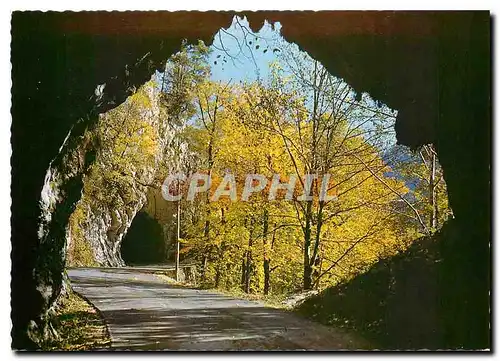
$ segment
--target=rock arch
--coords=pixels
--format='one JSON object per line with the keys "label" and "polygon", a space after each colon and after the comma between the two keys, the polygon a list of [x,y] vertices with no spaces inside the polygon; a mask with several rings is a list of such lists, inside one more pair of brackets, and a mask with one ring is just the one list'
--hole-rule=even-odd
{"label": "rock arch", "polygon": [[[15,12],[12,17],[12,188],[12,272],[11,291],[13,348],[33,348],[48,330],[47,314],[61,290],[64,264],[65,224],[81,192],[81,175],[92,161],[93,143],[76,149],[84,130],[97,120],[98,115],[122,103],[135,87],[144,83],[180,45],[183,38],[193,41],[200,39],[208,43],[219,28],[229,26],[234,12],[65,12]],[[439,236],[444,260],[440,282],[447,287],[442,296],[444,337],[443,344],[476,348],[489,346],[490,204],[490,17],[488,12],[266,12],[246,13],[252,28],[259,29],[264,20],[281,23],[283,36],[323,63],[332,74],[343,78],[359,92],[367,91],[376,99],[399,111],[396,127],[398,142],[414,147],[427,143],[434,143],[443,167],[455,218],[449,222]]]}

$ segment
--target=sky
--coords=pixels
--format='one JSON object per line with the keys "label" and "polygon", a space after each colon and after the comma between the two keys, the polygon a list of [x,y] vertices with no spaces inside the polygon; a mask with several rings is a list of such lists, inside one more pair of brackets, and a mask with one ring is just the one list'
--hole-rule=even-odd
{"label": "sky", "polygon": [[[212,51],[209,58],[209,63],[211,66],[211,80],[226,82],[231,81],[233,85],[239,82],[250,82],[259,79],[264,81],[268,78],[269,72],[269,64],[274,61],[278,61],[279,49],[289,43],[280,35],[281,23],[270,24],[266,21],[259,32],[253,33],[249,26],[248,21],[244,18],[235,17],[230,27],[226,29],[221,29],[215,35],[213,43],[210,47]],[[375,103],[368,94],[363,94],[363,100],[364,104],[376,108]],[[392,113],[392,110],[382,104],[380,110],[386,113]],[[387,139],[388,143],[395,143],[395,137],[389,137],[392,139]],[[354,92],[352,97],[354,101]]]}
{"label": "sky", "polygon": [[231,26],[227,29],[221,29],[215,36],[214,41],[211,47],[210,63],[212,68],[212,80],[226,82],[231,80],[233,84],[242,81],[246,81],[250,82],[259,79],[257,78],[266,79],[269,72],[269,63],[276,60],[276,48],[283,39],[279,31],[281,26],[278,22],[273,26],[266,22],[260,31],[255,34],[252,32],[246,19],[237,18],[235,17]]}

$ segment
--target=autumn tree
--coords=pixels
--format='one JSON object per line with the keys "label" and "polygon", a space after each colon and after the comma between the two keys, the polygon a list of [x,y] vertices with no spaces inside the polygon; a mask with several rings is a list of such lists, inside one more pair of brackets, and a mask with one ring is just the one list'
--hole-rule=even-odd
{"label": "autumn tree", "polygon": [[[419,150],[411,151],[403,147],[397,146],[390,150],[391,165],[398,176],[405,180],[411,190],[409,199],[414,207],[414,211],[410,211],[408,208],[400,210],[402,216],[406,218],[409,228],[412,224],[419,229],[420,234],[426,234],[439,230],[445,221],[452,215],[452,211],[449,206],[446,185],[443,176],[443,172],[438,160],[433,144],[423,145]],[[419,219],[415,216],[417,213],[421,217]]]}
{"label": "autumn tree", "polygon": [[[260,125],[269,131],[279,135],[288,156],[290,166],[297,178],[304,193],[311,196],[301,195],[295,198],[293,203],[303,234],[303,289],[310,289],[313,285],[313,271],[318,275],[321,264],[322,241],[325,224],[340,217],[344,213],[352,212],[377,200],[384,199],[388,202],[393,201],[390,192],[372,192],[376,197],[365,199],[353,195],[373,176],[365,168],[364,163],[375,165],[380,175],[388,168],[381,160],[376,143],[392,125],[385,115],[373,106],[362,101],[357,101],[348,85],[330,75],[319,63],[293,50],[284,53],[283,65],[275,64],[268,84],[261,87],[261,96],[252,107],[267,114],[267,119],[258,120]],[[337,196],[334,203],[330,200],[318,200],[321,193],[322,175],[332,174],[331,184],[322,192],[336,190]],[[359,157],[364,158],[364,162],[358,161]]]}
{"label": "autumn tree", "polygon": [[[208,173],[214,182],[211,191],[198,197],[191,207],[190,220],[186,226],[185,252],[199,256],[206,283],[216,287],[239,288],[245,292],[286,293],[301,289],[321,288],[340,282],[366,270],[377,261],[405,249],[418,232],[426,232],[431,226],[414,198],[418,196],[399,167],[399,160],[390,153],[394,131],[395,113],[364,95],[358,96],[341,80],[331,76],[321,64],[294,50],[287,52],[285,48],[281,60],[273,65],[270,77],[266,82],[243,83],[236,85],[208,81],[201,87],[196,100],[198,110],[185,134],[191,153],[195,155],[197,167]],[[261,174],[268,180],[266,187],[242,201],[243,193],[248,174]],[[229,176],[239,190],[235,199],[228,195],[213,200],[213,191]],[[270,184],[277,173],[280,183],[295,182],[294,190],[288,198],[286,190],[270,198]],[[440,183],[437,167],[434,180],[435,185]],[[401,221],[408,215],[415,221],[409,222]]]}

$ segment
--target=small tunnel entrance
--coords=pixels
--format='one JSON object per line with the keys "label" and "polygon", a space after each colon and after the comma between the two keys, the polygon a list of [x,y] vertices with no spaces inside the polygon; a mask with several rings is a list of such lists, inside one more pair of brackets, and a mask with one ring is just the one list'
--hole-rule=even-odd
{"label": "small tunnel entrance", "polygon": [[144,212],[139,212],[133,220],[129,230],[122,241],[121,248],[121,257],[127,265],[155,264],[164,262],[165,256],[165,246],[163,236],[162,228],[156,220]]}

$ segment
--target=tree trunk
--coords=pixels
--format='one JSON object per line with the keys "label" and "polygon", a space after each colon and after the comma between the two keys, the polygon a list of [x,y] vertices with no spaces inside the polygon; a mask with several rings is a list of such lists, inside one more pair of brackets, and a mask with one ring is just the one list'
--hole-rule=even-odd
{"label": "tree trunk", "polygon": [[320,272],[313,272],[312,266],[315,266],[317,271],[320,263],[320,258],[318,257],[318,253],[320,245],[321,237],[321,231],[323,223],[322,215],[324,204],[320,203],[317,215],[316,222],[316,232],[314,240],[315,241],[312,255],[309,262],[311,266],[311,284],[313,284],[312,279],[319,276]]}
{"label": "tree trunk", "polygon": [[208,264],[208,258],[206,252],[206,246],[205,248],[205,252],[202,257],[202,266],[201,277],[201,281],[203,284],[206,280],[206,272]]}
{"label": "tree trunk", "polygon": [[242,258],[241,275],[241,280],[240,285],[241,283],[241,288],[244,292],[245,288],[246,270],[246,263],[245,259],[246,253],[245,253]]}
{"label": "tree trunk", "polygon": [[[241,276],[241,281],[240,283],[242,291],[246,290],[245,289],[246,271],[246,252],[244,252],[242,257]],[[245,222],[245,227],[247,226],[247,222],[248,220],[246,217]]]}
{"label": "tree trunk", "polygon": [[[221,242],[223,243],[218,247],[217,258],[216,274],[215,281],[215,288],[219,288],[220,284],[221,277],[225,251],[226,251],[226,247],[225,242]],[[221,209],[221,224],[224,226],[226,222],[225,217],[225,210],[223,206]]]}
{"label": "tree trunk", "polygon": [[264,295],[268,295],[270,287],[270,260],[268,252],[268,222],[269,218],[268,211],[265,209],[263,217],[263,250],[264,248],[263,255],[264,285]]}
{"label": "tree trunk", "polygon": [[252,261],[252,256],[251,251],[247,251],[246,264],[245,280],[244,291],[246,293],[250,293],[251,276],[252,268],[253,268]]}
{"label": "tree trunk", "polygon": [[254,223],[252,219],[251,221],[251,228],[249,237],[248,242],[248,248],[246,252],[245,270],[244,287],[244,292],[246,293],[250,293],[251,276],[253,267],[252,258],[252,252],[251,248],[253,245],[253,241]]}
{"label": "tree trunk", "polygon": [[[205,244],[203,248],[202,264],[201,281],[201,282],[205,282],[206,280],[206,271],[208,263],[208,257],[209,247],[208,247],[210,239],[209,236],[210,225],[210,221],[207,219],[205,223],[204,232],[204,238]],[[209,214],[209,211],[207,211],[207,214]]]}
{"label": "tree trunk", "polygon": [[306,223],[304,229],[304,238],[303,271],[303,290],[310,290],[312,287],[312,266],[310,263],[310,254],[309,254],[311,243],[311,229],[312,207],[312,202],[307,202],[306,211]]}
{"label": "tree trunk", "polygon": [[219,288],[221,275],[221,266],[220,261],[219,261],[216,268],[215,284],[215,288]]}
{"label": "tree trunk", "polygon": [[432,146],[429,145],[429,153],[431,158],[430,165],[429,188],[429,202],[431,207],[430,216],[430,220],[429,225],[431,229],[436,230],[437,226],[437,210],[435,177],[436,173],[436,155]]}

